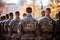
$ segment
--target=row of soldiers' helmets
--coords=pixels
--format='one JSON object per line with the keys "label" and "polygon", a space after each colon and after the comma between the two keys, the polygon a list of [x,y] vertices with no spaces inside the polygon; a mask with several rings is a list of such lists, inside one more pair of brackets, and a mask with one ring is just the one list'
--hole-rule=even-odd
{"label": "row of soldiers' helmets", "polygon": [[[52,40],[53,37],[52,37],[52,33],[51,33],[53,31],[49,30],[51,26],[51,30],[53,25],[51,23],[53,21],[53,23],[55,26],[54,21],[49,17],[46,16],[46,17],[42,17],[42,19],[39,19],[39,21],[37,22],[38,21],[31,16],[31,14],[30,14],[32,12],[32,9],[29,7],[26,9],[26,12],[28,13],[27,16],[21,21],[21,19],[19,18],[20,15],[19,15],[19,12],[18,11],[16,11],[15,16],[18,16],[15,19],[13,19],[13,15],[12,15],[12,19],[9,19],[6,22],[5,28],[8,28],[8,29],[5,29],[5,30],[3,29],[3,32],[5,31],[5,32],[7,32],[7,34],[5,34],[6,40],[17,40],[20,39],[20,37],[21,37],[21,40],[31,40],[32,39],[32,40]],[[49,24],[49,27],[47,26],[47,22]],[[49,8],[46,9],[47,10],[47,9],[50,10]],[[38,22],[39,22],[39,25],[38,25]],[[43,26],[40,28],[40,26]],[[46,27],[45,30],[44,27]],[[21,29],[21,27],[23,28]],[[7,30],[9,31],[7,32]],[[12,14],[12,13],[9,13]],[[50,21],[48,22],[48,21]],[[45,25],[44,24],[45,23]],[[22,29],[24,29],[22,30]],[[41,30],[41,29],[43,29]],[[43,31],[41,32],[41,31]],[[51,21],[52,20],[52,21]],[[20,23],[21,22],[21,23]],[[9,24],[9,25],[8,24]],[[33,32],[32,31],[33,31]],[[51,32],[50,31],[51,31]],[[32,34],[33,33],[33,34]],[[42,33],[42,34],[41,34]],[[22,37],[21,36],[22,36]]]}

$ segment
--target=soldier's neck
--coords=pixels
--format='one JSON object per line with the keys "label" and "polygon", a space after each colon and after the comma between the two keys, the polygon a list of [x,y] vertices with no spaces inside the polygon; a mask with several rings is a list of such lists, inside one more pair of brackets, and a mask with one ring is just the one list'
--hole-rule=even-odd
{"label": "soldier's neck", "polygon": [[13,17],[10,17],[11,20]]}
{"label": "soldier's neck", "polygon": [[15,18],[21,18],[19,16]]}
{"label": "soldier's neck", "polygon": [[31,15],[29,12],[27,15]]}
{"label": "soldier's neck", "polygon": [[44,15],[49,17],[51,16],[49,15]]}

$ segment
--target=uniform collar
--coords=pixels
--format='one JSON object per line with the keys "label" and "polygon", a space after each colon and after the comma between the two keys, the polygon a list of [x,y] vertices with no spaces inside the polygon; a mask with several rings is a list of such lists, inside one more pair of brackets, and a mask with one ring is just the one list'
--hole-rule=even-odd
{"label": "uniform collar", "polygon": [[45,17],[49,17],[51,16],[47,16]]}
{"label": "uniform collar", "polygon": [[15,17],[18,18],[20,17]]}
{"label": "uniform collar", "polygon": [[27,15],[27,17],[32,17],[32,15]]}

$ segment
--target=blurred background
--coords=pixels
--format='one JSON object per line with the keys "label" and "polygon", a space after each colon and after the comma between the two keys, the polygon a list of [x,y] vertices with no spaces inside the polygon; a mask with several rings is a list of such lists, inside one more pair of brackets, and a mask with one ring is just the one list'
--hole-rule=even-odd
{"label": "blurred background", "polygon": [[0,0],[0,16],[7,14],[10,12],[14,12],[13,13],[18,10],[19,12],[20,10],[21,16],[19,17],[24,18],[22,17],[23,13],[26,13],[26,8],[28,7],[32,7],[33,10],[32,15],[37,18],[41,17],[41,10],[42,10],[47,7],[50,7],[52,9],[51,12],[51,17],[55,18],[55,14],[59,11],[60,11],[60,0]]}

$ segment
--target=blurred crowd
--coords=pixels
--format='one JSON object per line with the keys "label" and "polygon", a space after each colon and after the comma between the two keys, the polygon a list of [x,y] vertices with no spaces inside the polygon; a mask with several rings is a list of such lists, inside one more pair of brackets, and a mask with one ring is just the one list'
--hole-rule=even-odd
{"label": "blurred crowd", "polygon": [[20,12],[18,11],[15,12],[15,16],[16,16],[14,19],[13,15],[14,17],[13,12],[9,12],[11,13],[4,15],[6,16],[1,16],[0,19],[0,40],[60,40],[59,36],[60,38],[60,11],[56,13],[56,19],[52,19],[50,16],[51,10],[50,8],[46,8],[43,10],[41,12],[42,17],[38,18],[40,19],[36,19],[31,15],[32,11],[32,8],[31,7],[27,7],[26,10],[26,14],[25,12],[22,16],[25,18],[21,19],[20,16]]}

